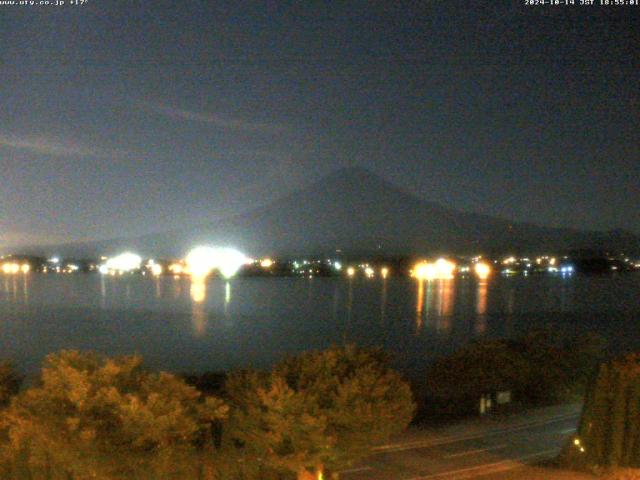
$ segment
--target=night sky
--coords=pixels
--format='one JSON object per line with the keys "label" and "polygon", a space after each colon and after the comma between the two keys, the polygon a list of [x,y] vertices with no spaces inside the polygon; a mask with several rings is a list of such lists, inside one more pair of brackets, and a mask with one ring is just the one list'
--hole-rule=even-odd
{"label": "night sky", "polygon": [[640,7],[579,7],[524,6],[524,0],[391,2],[282,2],[282,8],[271,2],[89,0],[85,7],[0,7],[0,244],[61,242],[126,236],[189,226],[262,205],[342,167],[361,165],[427,200],[458,208],[547,225],[599,229],[624,228],[640,234]]}

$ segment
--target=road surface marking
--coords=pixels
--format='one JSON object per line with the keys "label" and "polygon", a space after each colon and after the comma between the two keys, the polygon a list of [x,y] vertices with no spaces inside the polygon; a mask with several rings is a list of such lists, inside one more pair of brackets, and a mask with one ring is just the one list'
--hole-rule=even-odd
{"label": "road surface marking", "polygon": [[344,470],[342,470],[336,473],[345,474],[354,473],[364,471],[368,471],[374,469],[370,466],[365,466],[361,467]]}
{"label": "road surface marking", "polygon": [[440,478],[453,477],[457,479],[470,478],[477,476],[481,476],[519,468],[524,466],[523,461],[558,453],[558,449],[551,449],[518,457],[514,459],[479,465],[471,467],[432,474],[406,479],[409,480],[427,480]]}
{"label": "road surface marking", "polygon": [[463,435],[455,437],[442,437],[438,439],[417,441],[397,444],[388,444],[372,448],[372,454],[376,454],[408,450],[425,448],[476,439],[491,436],[524,430],[549,424],[556,423],[574,418],[578,419],[579,413],[569,414],[550,418],[546,420],[542,420],[516,425],[512,427],[486,431],[486,432]]}
{"label": "road surface marking", "polygon": [[507,447],[506,443],[501,445],[498,445],[485,448],[478,449],[472,450],[456,453],[444,455],[444,458],[452,458],[475,454],[485,452],[497,450],[502,449]]}

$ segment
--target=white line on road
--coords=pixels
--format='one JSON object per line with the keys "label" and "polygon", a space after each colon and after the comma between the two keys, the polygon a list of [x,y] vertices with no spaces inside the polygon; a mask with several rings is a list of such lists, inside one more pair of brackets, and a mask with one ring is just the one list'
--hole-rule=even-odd
{"label": "white line on road", "polygon": [[369,466],[365,466],[361,467],[344,470],[342,470],[336,473],[345,474],[354,473],[359,472],[372,470],[373,468]]}
{"label": "white line on road", "polygon": [[426,480],[451,477],[456,479],[469,478],[510,470],[523,467],[526,460],[530,460],[536,458],[548,456],[557,453],[558,449],[552,449],[521,456],[511,460],[507,460],[460,469],[443,472],[416,477],[413,477],[406,480]]}
{"label": "white line on road", "polygon": [[478,453],[487,452],[502,449],[507,447],[506,443],[500,445],[492,446],[485,448],[478,449],[472,450],[456,453],[444,455],[444,458],[452,458],[475,454]]}
{"label": "white line on road", "polygon": [[540,420],[521,424],[510,427],[454,437],[442,437],[438,439],[417,441],[397,444],[390,444],[374,447],[372,453],[376,454],[401,451],[425,448],[470,440],[507,433],[525,430],[532,428],[563,421],[578,417],[579,413],[563,415],[544,420]]}

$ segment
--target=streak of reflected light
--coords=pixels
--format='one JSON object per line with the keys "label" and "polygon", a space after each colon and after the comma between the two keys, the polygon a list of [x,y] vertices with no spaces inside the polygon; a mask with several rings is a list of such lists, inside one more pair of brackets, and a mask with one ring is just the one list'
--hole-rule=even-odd
{"label": "streak of reflected light", "polygon": [[207,287],[204,277],[192,276],[190,290],[190,296],[192,300],[192,322],[195,333],[199,336],[203,335],[205,333],[207,324],[207,316],[204,303],[206,299],[207,291],[206,292]]}
{"label": "streak of reflected light", "polygon": [[485,314],[487,310],[487,304],[488,284],[487,280],[479,280],[477,286],[477,294],[476,311],[477,315],[476,321],[475,330],[477,334],[484,334],[486,331],[486,319]]}

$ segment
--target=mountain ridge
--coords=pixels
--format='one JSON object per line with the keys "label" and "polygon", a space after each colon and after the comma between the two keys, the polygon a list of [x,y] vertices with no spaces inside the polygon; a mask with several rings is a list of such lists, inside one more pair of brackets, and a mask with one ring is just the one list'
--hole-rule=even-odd
{"label": "mountain ridge", "polygon": [[266,205],[256,207],[246,212],[199,225],[193,228],[154,233],[136,237],[77,243],[58,246],[56,253],[112,254],[124,248],[134,249],[149,255],[181,256],[193,246],[204,243],[234,246],[252,255],[296,255],[331,254],[339,250],[347,254],[381,254],[394,255],[439,252],[445,253],[534,250],[534,251],[583,248],[640,250],[640,237],[618,230],[606,232],[540,226],[532,223],[516,222],[480,213],[460,211],[416,196],[362,167],[346,167],[319,179]]}

